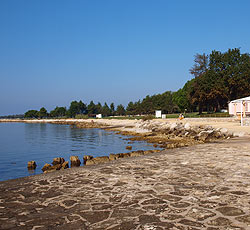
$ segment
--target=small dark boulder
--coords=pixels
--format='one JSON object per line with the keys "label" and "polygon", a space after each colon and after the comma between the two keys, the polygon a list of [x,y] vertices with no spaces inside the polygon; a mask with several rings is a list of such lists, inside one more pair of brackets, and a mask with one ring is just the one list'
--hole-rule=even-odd
{"label": "small dark boulder", "polygon": [[132,146],[126,146],[127,151],[128,150],[132,150]]}
{"label": "small dark boulder", "polygon": [[71,167],[79,167],[81,163],[78,156],[71,156],[70,159],[71,163]]}
{"label": "small dark boulder", "polygon": [[65,162],[64,158],[58,157],[53,159],[52,165],[63,164]]}
{"label": "small dark boulder", "polygon": [[52,167],[50,164],[47,163],[43,166],[42,171],[44,172],[48,170]]}
{"label": "small dark boulder", "polygon": [[36,169],[36,165],[37,166],[35,161],[29,161],[28,164],[27,168],[29,169],[27,170],[32,170]]}
{"label": "small dark boulder", "polygon": [[86,165],[86,162],[89,160],[93,159],[93,156],[89,155],[85,155],[84,157],[83,155],[83,164]]}
{"label": "small dark boulder", "polygon": [[63,162],[61,165],[61,169],[65,169],[69,168],[69,162],[67,161]]}

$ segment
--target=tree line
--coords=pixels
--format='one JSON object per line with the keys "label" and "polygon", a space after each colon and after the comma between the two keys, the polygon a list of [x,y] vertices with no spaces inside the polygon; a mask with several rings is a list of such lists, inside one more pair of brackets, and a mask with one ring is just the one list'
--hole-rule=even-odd
{"label": "tree line", "polygon": [[228,49],[228,51],[223,53],[215,50],[208,55],[204,54],[195,54],[194,64],[190,71],[194,78],[186,83],[183,88],[178,90],[175,94],[175,101],[180,110],[187,109],[191,111],[199,111],[200,114],[204,111],[208,111],[216,112],[228,107],[228,102],[240,98],[245,97],[250,95],[250,55],[247,53],[241,54],[240,49],[237,48],[233,49]]}
{"label": "tree line", "polygon": [[60,118],[64,117],[71,118],[80,117],[81,115],[85,115],[89,117],[93,117],[97,114],[101,114],[104,116],[125,115],[126,113],[124,106],[120,104],[115,108],[114,102],[109,105],[105,102],[103,106],[99,101],[96,105],[92,100],[88,105],[80,101],[72,101],[68,109],[65,107],[57,107],[49,112],[43,107],[38,111],[39,110],[31,110],[27,111],[24,115],[25,118],[49,118],[47,117],[56,118]]}
{"label": "tree line", "polygon": [[167,91],[161,94],[157,94],[150,96],[148,95],[141,100],[134,102],[129,102],[126,108],[121,104],[115,108],[114,103],[101,105],[103,104],[99,103],[95,104],[92,100],[88,105],[82,102],[72,101],[68,109],[65,107],[57,107],[48,113],[46,109],[43,107],[38,111],[34,110],[30,110],[25,113],[26,118],[62,117],[75,117],[79,115],[84,115],[93,116],[96,114],[101,114],[104,116],[113,116],[154,114],[156,110],[162,110],[162,113],[166,114],[180,112],[197,112],[202,113],[203,111],[212,112],[220,111],[222,108],[226,108],[229,101],[250,95],[250,55],[247,53],[241,54],[240,49],[236,48],[234,49],[229,49],[224,53],[214,50],[208,55],[204,53],[202,54],[196,54],[194,60],[194,65],[189,69],[194,78],[187,82],[182,88],[175,92]]}

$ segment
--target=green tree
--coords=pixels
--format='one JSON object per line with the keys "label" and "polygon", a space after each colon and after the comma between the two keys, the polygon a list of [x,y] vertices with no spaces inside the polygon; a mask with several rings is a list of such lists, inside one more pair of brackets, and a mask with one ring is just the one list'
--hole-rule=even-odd
{"label": "green tree", "polygon": [[97,114],[97,111],[96,106],[92,100],[87,107],[88,115],[92,115]]}
{"label": "green tree", "polygon": [[87,109],[85,104],[80,100],[79,102],[75,101],[72,101],[69,108],[67,112],[67,115],[70,117],[74,117],[78,114],[86,114],[87,112],[87,110],[85,109]]}
{"label": "green tree", "polygon": [[56,107],[54,110],[50,111],[50,117],[64,117],[65,116],[67,111],[66,108],[67,107]]}
{"label": "green tree", "polygon": [[104,107],[103,105],[102,110],[103,117],[104,116],[110,116],[112,112],[110,108],[109,107],[105,101]]}
{"label": "green tree", "polygon": [[116,112],[116,114],[120,116],[124,116],[126,113],[124,106],[121,104],[120,103],[117,107]]}
{"label": "green tree", "polygon": [[136,113],[136,106],[132,101],[130,102],[129,102],[126,108],[126,111],[128,115],[135,115]]}
{"label": "green tree", "polygon": [[68,110],[67,113],[69,117],[75,117],[76,115],[77,114],[81,111],[79,109],[78,102],[76,101],[72,101]]}
{"label": "green tree", "polygon": [[38,118],[39,115],[37,114],[40,113],[36,110],[27,110],[29,111],[25,112],[24,117],[27,118]]}
{"label": "green tree", "polygon": [[43,107],[42,107],[38,113],[39,118],[47,118],[48,117],[48,113],[46,109]]}
{"label": "green tree", "polygon": [[196,77],[198,77],[205,73],[207,71],[209,63],[209,59],[208,54],[207,56],[204,52],[203,54],[198,54],[198,53],[193,57],[195,57],[194,61],[195,63],[191,69],[189,70],[191,74],[195,76]]}
{"label": "green tree", "polygon": [[115,112],[115,106],[113,102],[110,104],[111,115],[114,116]]}
{"label": "green tree", "polygon": [[78,102],[79,114],[86,114],[87,112],[87,108],[86,104],[84,104],[81,100]]}
{"label": "green tree", "polygon": [[96,110],[96,114],[102,114],[103,110],[103,107],[101,103],[99,101],[95,106]]}

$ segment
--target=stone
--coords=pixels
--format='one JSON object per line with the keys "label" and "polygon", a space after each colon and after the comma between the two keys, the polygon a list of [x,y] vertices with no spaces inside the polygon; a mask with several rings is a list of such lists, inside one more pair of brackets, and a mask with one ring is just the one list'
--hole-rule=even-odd
{"label": "stone", "polygon": [[144,155],[154,153],[155,150],[146,150],[145,152],[144,150]]}
{"label": "stone", "polygon": [[190,130],[191,128],[191,127],[190,123],[186,123],[184,126],[185,130]]}
{"label": "stone", "polygon": [[63,164],[65,162],[64,158],[58,157],[53,159],[52,165]]}
{"label": "stone", "polygon": [[136,157],[144,155],[144,152],[142,151],[134,151],[136,152],[131,152],[130,155],[132,157]]}
{"label": "stone", "polygon": [[108,156],[103,156],[101,157],[97,157],[86,161],[86,165],[100,164],[101,163],[109,162],[110,160]]}
{"label": "stone", "polygon": [[51,168],[52,166],[49,164],[47,163],[43,166],[42,171],[44,172]]}
{"label": "stone", "polygon": [[85,163],[86,167],[88,165],[94,165],[95,163],[94,159],[90,159],[92,160],[87,160]]}
{"label": "stone", "polygon": [[61,166],[63,165],[59,164],[51,166],[50,164],[45,164],[43,168],[42,169],[43,172],[45,173],[52,172],[58,170],[59,170],[63,167]]}
{"label": "stone", "polygon": [[220,131],[222,134],[227,134],[228,133],[228,129],[225,128],[221,128]]}
{"label": "stone", "polygon": [[130,153],[121,153],[120,156],[122,158],[130,157]]}
{"label": "stone", "polygon": [[100,156],[102,157],[98,157],[94,158],[94,160],[96,163],[96,164],[108,162],[109,161],[109,157],[107,156]]}
{"label": "stone", "polygon": [[65,169],[69,168],[69,162],[67,161],[63,162],[61,165],[61,169]]}
{"label": "stone", "polygon": [[93,156],[89,155],[85,155],[83,158],[83,164],[86,165],[86,162],[89,160],[93,159]]}
{"label": "stone", "polygon": [[71,167],[79,167],[81,163],[78,156],[71,156],[70,159],[71,163]]}
{"label": "stone", "polygon": [[132,148],[132,146],[126,146],[127,151],[128,150],[131,150]]}
{"label": "stone", "polygon": [[170,127],[170,130],[173,130],[177,127],[177,123],[172,123]]}
{"label": "stone", "polygon": [[110,154],[109,157],[110,162],[111,161],[116,160],[121,156],[118,154]]}
{"label": "stone", "polygon": [[36,169],[36,165],[37,166],[35,161],[29,161],[28,164],[27,168],[29,169],[27,170],[32,170]]}

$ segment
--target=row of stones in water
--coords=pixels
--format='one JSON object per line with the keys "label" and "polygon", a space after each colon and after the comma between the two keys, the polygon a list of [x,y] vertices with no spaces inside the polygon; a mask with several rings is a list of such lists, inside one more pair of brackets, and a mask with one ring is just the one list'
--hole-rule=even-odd
{"label": "row of stones in water", "polygon": [[[156,152],[158,152],[161,150],[146,150],[148,151],[138,150],[140,151],[135,151],[128,153],[123,153],[111,154],[107,156],[94,157],[90,155],[87,155],[83,156],[83,165],[92,165],[96,164],[103,163],[119,159],[119,158],[134,157],[140,156]],[[69,168],[69,162],[64,160],[66,159],[59,157],[58,157],[53,159],[52,165],[47,163],[43,166],[42,171],[45,173]],[[71,167],[78,167],[82,164],[78,156],[71,156],[70,159]],[[35,161],[29,161],[28,164],[28,170],[32,170],[36,169],[37,166]]]}

